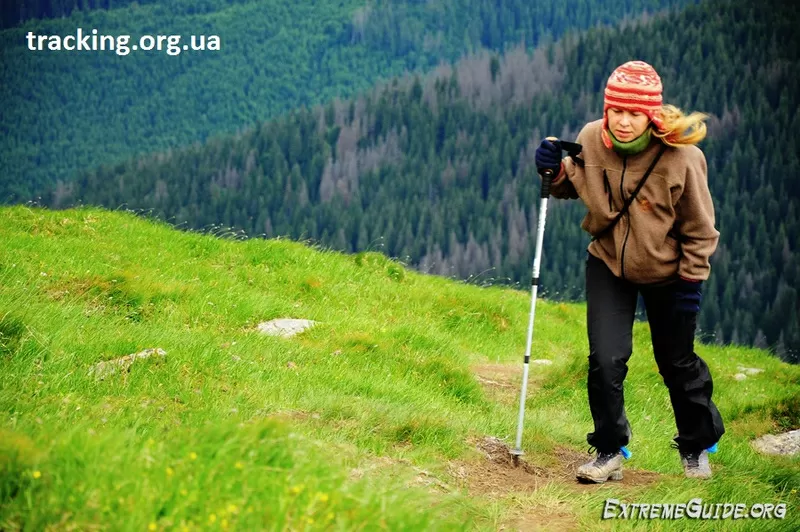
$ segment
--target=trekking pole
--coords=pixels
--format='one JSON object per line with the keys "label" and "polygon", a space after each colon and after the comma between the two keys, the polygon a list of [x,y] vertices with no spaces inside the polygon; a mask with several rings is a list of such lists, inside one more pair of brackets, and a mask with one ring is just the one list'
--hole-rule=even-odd
{"label": "trekking pole", "polygon": [[[550,195],[550,189],[555,173],[552,169],[540,168],[538,170],[542,177],[539,211],[537,229],[537,236],[532,274],[531,305],[529,317],[522,384],[515,446],[510,452],[513,457],[514,464],[518,465],[519,457],[524,454],[521,447],[523,428],[525,403],[526,399],[530,357],[532,344],[536,302],[538,290],[544,232],[548,199]],[[569,154],[574,157],[582,150],[579,144],[556,140],[548,137],[560,149],[567,149]]]}

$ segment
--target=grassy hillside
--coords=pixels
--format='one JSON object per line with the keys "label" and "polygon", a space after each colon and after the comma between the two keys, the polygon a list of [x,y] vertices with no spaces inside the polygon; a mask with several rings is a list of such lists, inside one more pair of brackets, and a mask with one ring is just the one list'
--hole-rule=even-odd
{"label": "grassy hillside", "polygon": [[[69,17],[30,21],[0,32],[0,163],[7,169],[0,178],[0,203],[22,202],[42,193],[42,188],[81,169],[119,160],[135,154],[183,146],[216,135],[229,134],[292,109],[346,97],[407,70],[426,69],[480,47],[499,49],[510,43],[535,44],[543,34],[558,36],[568,29],[584,29],[600,21],[608,22],[685,4],[692,0],[635,0],[624,2],[578,0],[536,4],[523,0],[507,1],[501,9],[494,0],[448,0],[444,2],[340,0],[297,2],[286,0],[181,0],[177,2],[147,2],[73,13]],[[192,35],[219,36],[220,50],[188,51],[169,56],[165,50],[133,51],[121,56],[112,51],[29,50],[26,34],[75,36],[79,27],[86,35],[96,28],[100,36],[129,35],[131,47],[142,35],[179,35],[187,45]]]}
{"label": "grassy hillside", "polygon": [[[797,428],[800,368],[786,365],[760,351],[699,346],[715,377],[715,397],[729,429],[713,462],[716,478],[703,483],[683,479],[676,452],[668,447],[674,431],[668,397],[655,368],[645,325],[635,326],[635,346],[626,390],[634,437],[624,482],[587,488],[573,483],[572,467],[584,459],[590,420],[584,391],[586,346],[583,306],[538,302],[533,358],[551,360],[552,365],[533,365],[523,445],[526,455],[520,468],[510,465],[497,438],[513,444],[529,302],[529,293],[496,287],[483,288],[416,273],[376,253],[346,255],[285,240],[241,240],[184,232],[125,213],[90,209],[54,211],[19,206],[0,210],[0,509],[0,530],[98,528],[117,530],[206,529],[363,529],[422,530],[518,528],[589,529],[636,526],[636,521],[600,522],[604,499],[611,497],[634,503],[686,502],[697,496],[710,503],[786,503],[790,510],[783,521],[728,521],[730,530],[797,530],[800,460],[758,456],[747,443],[752,437],[782,428]],[[317,320],[319,325],[292,339],[265,337],[254,331],[258,323],[281,316]],[[95,364],[150,348],[164,349],[166,357],[136,361],[130,370],[98,380],[88,372]],[[655,529],[717,529],[718,521],[653,522]],[[766,370],[743,381],[733,379],[739,365]]]}

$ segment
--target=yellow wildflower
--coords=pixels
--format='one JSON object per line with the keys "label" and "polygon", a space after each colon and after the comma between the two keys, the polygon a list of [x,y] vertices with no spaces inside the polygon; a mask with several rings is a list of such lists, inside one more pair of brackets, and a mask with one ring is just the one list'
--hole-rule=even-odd
{"label": "yellow wildflower", "polygon": [[39,479],[42,475],[42,473],[41,472],[37,470],[38,471],[33,471],[32,475],[34,479]]}
{"label": "yellow wildflower", "polygon": [[167,477],[168,476],[173,476],[174,472],[174,471],[171,467],[167,467],[166,470]]}
{"label": "yellow wildflower", "polygon": [[244,468],[244,464],[240,461],[237,461],[235,464],[235,468],[239,470],[241,470]]}
{"label": "yellow wildflower", "polygon": [[318,495],[318,499],[322,502],[326,502],[329,500],[329,496],[325,493],[319,493]]}
{"label": "yellow wildflower", "polygon": [[153,531],[157,530],[157,526],[156,523],[153,523],[151,522],[148,527],[149,530],[152,531]]}
{"label": "yellow wildflower", "polygon": [[189,453],[189,458],[192,460],[196,460],[198,456],[196,452],[193,451]]}
{"label": "yellow wildflower", "polygon": [[228,512],[233,514],[238,513],[238,509],[236,505],[234,504],[229,504],[227,508],[227,510]]}
{"label": "yellow wildflower", "polygon": [[217,518],[216,514],[213,514],[213,513],[209,515],[209,522],[213,523],[216,522]]}

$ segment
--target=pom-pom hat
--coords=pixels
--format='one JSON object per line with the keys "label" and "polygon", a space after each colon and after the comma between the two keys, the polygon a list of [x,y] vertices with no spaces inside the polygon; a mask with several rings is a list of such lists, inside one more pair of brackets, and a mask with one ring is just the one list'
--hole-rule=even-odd
{"label": "pom-pom hat", "polygon": [[607,112],[609,108],[616,108],[642,112],[647,115],[656,128],[663,131],[663,123],[660,116],[662,105],[662,85],[661,80],[654,68],[646,62],[636,60],[625,63],[614,70],[608,79],[604,94],[604,103],[602,135],[602,139],[605,146],[611,150],[612,146],[608,131],[608,117]]}

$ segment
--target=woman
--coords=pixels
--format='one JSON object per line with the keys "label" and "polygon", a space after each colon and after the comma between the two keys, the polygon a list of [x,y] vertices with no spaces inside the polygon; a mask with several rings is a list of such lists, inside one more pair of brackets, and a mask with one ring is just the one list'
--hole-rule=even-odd
{"label": "woman", "polygon": [[721,416],[711,399],[714,384],[707,365],[694,351],[694,337],[704,281],[710,274],[709,260],[719,240],[708,183],[705,155],[694,145],[706,136],[705,115],[697,112],[687,116],[673,106],[662,104],[662,83],[654,68],[643,61],[630,61],[615,69],[605,87],[603,118],[585,125],[576,140],[583,148],[580,157],[563,159],[552,138],[544,139],[536,153],[536,166],[554,171],[551,194],[559,198],[580,198],[588,209],[581,227],[594,237],[589,245],[586,266],[587,324],[589,341],[588,396],[595,429],[586,439],[597,452],[593,460],[577,469],[578,480],[597,482],[622,479],[622,460],[632,433],[624,409],[623,384],[632,350],[632,330],[638,295],[643,295],[656,363],[668,389],[678,430],[675,440],[687,478],[709,478],[708,449],[713,449],[724,432]]}

